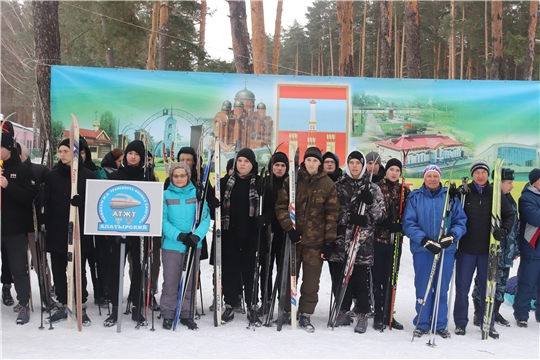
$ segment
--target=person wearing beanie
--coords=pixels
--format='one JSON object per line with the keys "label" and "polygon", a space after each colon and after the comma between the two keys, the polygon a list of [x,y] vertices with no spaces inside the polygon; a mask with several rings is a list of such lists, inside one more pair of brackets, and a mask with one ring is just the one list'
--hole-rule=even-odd
{"label": "person wearing beanie", "polygon": [[[519,209],[520,227],[519,236],[520,262],[518,270],[518,280],[517,291],[513,306],[514,312],[513,314],[519,327],[527,327],[530,310],[530,303],[533,298],[540,299],[540,288],[538,285],[540,282],[540,179],[540,169],[536,168],[529,173],[529,182],[524,186],[519,199]],[[536,322],[540,322],[540,307],[536,305],[535,316]]]}
{"label": "person wearing beanie", "polygon": [[[247,316],[249,323],[260,327],[262,323],[256,308],[258,296],[257,291],[253,294],[256,252],[256,242],[259,228],[265,225],[263,220],[259,218],[259,195],[261,178],[257,175],[258,165],[254,152],[248,148],[242,148],[237,154],[234,173],[227,179],[221,179],[221,215],[222,237],[222,288],[225,306],[221,319],[224,324],[234,321],[234,310],[239,304],[238,290],[240,277],[243,282]],[[270,211],[269,202],[263,200],[263,215]]]}
{"label": "person wearing beanie", "polygon": [[[262,220],[265,225],[272,225],[265,230],[272,232],[272,236],[271,249],[268,249],[268,243],[263,235],[261,238],[260,265],[261,270],[260,274],[261,294],[261,298],[267,301],[266,306],[263,305],[262,310],[267,312],[262,315],[267,315],[270,305],[270,298],[272,295],[272,276],[275,262],[277,266],[278,279],[282,270],[281,265],[282,250],[284,245],[285,233],[275,215],[275,210],[266,212]],[[266,187],[264,200],[270,209],[275,209],[275,204],[278,198],[278,194],[289,174],[289,163],[287,155],[282,152],[276,152],[272,157],[269,165],[272,172],[268,181],[266,181]],[[265,267],[268,261],[268,269]],[[271,250],[269,255],[268,250]],[[265,272],[268,271],[268,276]]]}
{"label": "person wearing beanie", "polygon": [[[308,332],[314,332],[315,328],[311,325],[310,316],[314,313],[318,300],[319,283],[323,262],[323,256],[322,251],[325,244],[329,244],[335,241],[337,233],[337,222],[339,214],[339,202],[335,185],[323,170],[321,153],[319,149],[312,147],[306,150],[303,161],[298,171],[295,202],[296,208],[296,228],[293,228],[289,212],[289,176],[284,182],[275,205],[275,213],[282,228],[286,231],[291,243],[296,243],[296,273],[300,275],[300,267],[302,267],[302,285],[299,292],[300,296],[298,308],[299,318],[299,325]],[[290,292],[285,293],[285,310],[283,322],[296,321],[296,319],[290,319]]]}
{"label": "person wearing beanie", "polygon": [[233,168],[234,162],[234,158],[230,158],[227,162],[226,167],[226,176],[230,176],[234,170]]}
{"label": "person wearing beanie", "polygon": [[[518,233],[519,219],[517,215],[517,204],[511,194],[511,192],[514,186],[513,183],[515,177],[514,170],[507,168],[502,168],[501,177],[501,190],[508,200],[516,216],[515,216],[511,231],[500,242],[500,248],[497,277],[497,281],[494,308],[494,312],[495,322],[504,326],[510,326],[510,324],[500,313],[500,307],[504,301],[505,288],[508,281],[510,269],[513,265],[514,259],[520,256],[519,250]],[[473,319],[473,323],[478,326],[480,322],[480,317],[484,314],[479,314],[480,304],[480,291],[478,285],[478,280],[475,276],[474,283],[474,288],[472,293],[472,297],[475,311]],[[494,175],[492,171],[492,179]]]}
{"label": "person wearing beanie", "polygon": [[[52,323],[67,320],[68,313],[67,309],[68,295],[66,270],[68,263],[68,225],[71,206],[76,206],[78,210],[81,247],[81,264],[86,264],[94,250],[93,236],[83,234],[85,215],[86,182],[90,179],[95,179],[93,172],[85,168],[80,158],[77,176],[77,194],[71,197],[71,166],[72,156],[69,139],[64,139],[58,147],[59,161],[53,169],[45,175],[43,201],[45,213],[46,241],[46,249],[50,254],[52,275],[55,288],[55,293],[60,306],[46,321]],[[82,320],[83,326],[89,326],[91,322],[86,312],[86,302],[88,298],[86,271],[86,266],[81,266],[82,294],[82,301],[83,313]]]}
{"label": "person wearing beanie", "polygon": [[372,268],[375,305],[375,315],[373,325],[374,329],[382,332],[387,325],[392,329],[401,330],[404,328],[402,324],[398,322],[390,311],[391,304],[385,304],[387,292],[391,291],[388,287],[394,255],[394,248],[397,240],[398,247],[397,262],[398,267],[395,271],[399,271],[399,266],[402,249],[402,236],[403,238],[400,209],[400,202],[402,211],[405,208],[406,200],[410,192],[409,188],[400,182],[400,178],[402,174],[402,164],[400,160],[393,158],[386,163],[385,170],[385,176],[381,181],[377,183],[383,195],[385,207],[385,220],[375,226],[374,259],[374,264]]}
{"label": "person wearing beanie", "polygon": [[366,170],[368,173],[373,174],[372,182],[376,183],[384,178],[384,168],[381,163],[381,159],[379,153],[375,152],[370,152],[365,155],[367,169]]}
{"label": "person wearing beanie", "polygon": [[[416,300],[415,305],[417,315],[413,321],[413,325],[417,327],[413,333],[415,337],[420,337],[432,330],[432,319],[437,311],[437,322],[434,326],[437,335],[447,339],[451,336],[448,330],[448,293],[454,266],[454,259],[457,248],[457,243],[465,233],[467,218],[458,198],[454,197],[450,202],[449,215],[444,231],[440,233],[441,219],[446,201],[446,196],[448,189],[441,184],[440,169],[434,165],[428,165],[424,171],[424,184],[418,189],[412,191],[408,197],[403,216],[402,225],[403,232],[410,240],[410,249],[413,256],[414,280]],[[439,303],[435,303],[436,297],[436,292],[432,291],[426,294],[431,269],[437,254],[440,256],[437,265],[436,274],[441,274],[433,277],[431,288],[438,289]]]}
{"label": "person wearing beanie", "polygon": [[343,175],[341,168],[339,167],[340,163],[337,155],[328,151],[324,153],[323,158],[323,164],[324,170],[331,179],[335,182],[339,179],[339,177]]}
{"label": "person wearing beanie", "polygon": [[[110,263],[109,284],[111,292],[110,296],[113,307],[110,316],[104,320],[103,326],[107,327],[111,327],[115,325],[117,320],[119,302],[117,289],[119,285],[120,257],[121,242],[126,244],[126,255],[129,254],[133,263],[129,295],[131,302],[131,308],[132,320],[138,324],[142,324],[146,323],[146,319],[142,312],[145,306],[144,297],[141,291],[142,271],[140,266],[141,256],[145,256],[140,252],[140,237],[136,236],[132,236],[122,237],[116,236],[114,240],[109,239],[110,249]],[[148,181],[157,181],[150,170],[145,162],[146,149],[143,142],[139,140],[134,140],[127,145],[124,151],[125,156],[118,170],[109,174],[109,180]],[[147,244],[143,244],[145,249]]]}
{"label": "person wearing beanie", "polygon": [[[491,220],[493,187],[489,182],[489,165],[483,160],[475,160],[471,166],[471,175],[473,179],[467,186],[468,191],[465,195],[463,206],[467,219],[465,235],[460,239],[459,252],[456,256],[456,267],[455,282],[456,294],[453,315],[456,327],[455,334],[461,336],[466,334],[466,328],[468,324],[469,300],[468,295],[470,291],[475,271],[477,275],[478,290],[480,291],[480,305],[478,311],[479,325],[482,326],[485,310],[485,299],[488,268],[489,247],[491,232],[497,241],[502,241],[511,230],[514,223],[515,214],[506,196],[500,196],[501,206],[500,210],[501,216],[501,225],[491,229]],[[498,340],[499,335],[494,326],[495,317],[493,315],[488,336]],[[460,186],[460,193],[464,192],[464,187]]]}
{"label": "person wearing beanie", "polygon": [[[374,250],[373,245],[375,224],[384,219],[384,199],[378,185],[371,183],[370,176],[366,171],[364,155],[359,150],[354,150],[347,156],[346,173],[336,182],[336,186],[340,207],[336,239],[334,243],[326,244],[323,248],[323,257],[328,260],[332,281],[332,290],[336,299],[340,296],[339,291],[349,250],[355,238],[356,229],[361,228],[360,236],[356,240],[359,244],[353,270],[350,279],[344,298],[336,318],[335,326],[350,326],[351,320],[349,312],[352,303],[353,297],[357,299],[357,324],[354,329],[354,333],[366,333],[370,308],[371,287],[369,277],[369,268],[374,265]],[[330,322],[327,326],[334,326]]]}
{"label": "person wearing beanie", "polygon": [[[188,165],[191,169],[191,182],[197,186],[198,182],[198,176],[196,171],[198,162],[196,152],[192,147],[182,147],[179,151],[177,155],[177,161],[182,162]],[[201,180],[203,175],[204,170],[201,163],[200,175]]]}
{"label": "person wearing beanie", "polygon": [[118,148],[115,148],[106,154],[104,158],[102,159],[101,163],[101,167],[109,174],[113,172],[118,170],[124,158],[124,151]]}
{"label": "person wearing beanie", "polygon": [[160,309],[163,320],[163,329],[168,330],[172,329],[176,312],[179,286],[184,265],[187,258],[188,248],[195,252],[191,278],[187,279],[185,296],[180,313],[180,323],[192,330],[199,329],[193,318],[193,296],[196,292],[193,286],[197,286],[196,277],[199,273],[200,255],[202,247],[201,239],[205,237],[210,225],[209,208],[205,200],[202,204],[203,208],[202,216],[198,225],[193,230],[193,222],[197,209],[197,202],[192,200],[197,198],[197,190],[191,180],[191,167],[183,162],[172,163],[169,169],[170,186],[164,191],[162,227],[163,231],[161,253],[163,265],[163,278],[162,293],[160,301]]}
{"label": "person wearing beanie", "polygon": [[29,322],[30,314],[29,304],[30,284],[27,256],[28,242],[27,233],[33,231],[32,210],[32,203],[38,192],[35,183],[35,179],[30,168],[22,163],[14,143],[14,139],[9,132],[2,132],[0,152],[1,168],[0,180],[1,192],[1,206],[4,210],[1,214],[2,227],[1,232],[2,255],[6,252],[9,259],[9,269],[13,278],[13,282],[16,290],[19,309],[16,324],[22,325]]}

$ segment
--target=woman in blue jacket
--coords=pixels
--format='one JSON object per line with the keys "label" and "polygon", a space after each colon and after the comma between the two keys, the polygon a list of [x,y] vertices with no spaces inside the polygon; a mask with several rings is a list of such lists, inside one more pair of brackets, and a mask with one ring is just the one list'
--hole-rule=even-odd
{"label": "woman in blue jacket", "polygon": [[[192,274],[197,274],[199,270],[199,261],[202,244],[200,240],[205,237],[209,229],[210,219],[208,207],[205,200],[203,204],[204,208],[199,224],[195,229],[194,222],[197,205],[197,195],[196,188],[190,180],[191,176],[191,168],[180,161],[171,165],[169,173],[171,183],[164,193],[163,214],[163,233],[161,249],[162,253],[163,275],[164,279],[160,306],[163,319],[163,328],[168,330],[172,328],[174,320],[180,281],[188,247],[192,247],[196,252],[193,265]],[[192,297],[194,284],[192,275],[187,281],[187,287],[180,314],[180,322],[192,330],[199,328],[193,319],[194,306]]]}
{"label": "woman in blue jacket", "polygon": [[[453,271],[456,242],[466,233],[466,216],[457,197],[451,199],[449,204],[450,210],[443,234],[439,239],[442,214],[446,198],[447,188],[440,183],[441,171],[436,165],[428,165],[423,173],[424,183],[421,188],[413,191],[408,197],[403,219],[403,231],[410,240],[410,246],[413,257],[413,263],[415,274],[416,304],[417,315],[412,323],[418,326],[413,335],[419,338],[430,330],[435,307],[435,293],[440,285],[440,295],[436,328],[436,333],[444,338],[450,337],[447,327],[448,317],[448,290]],[[441,253],[433,280],[432,289],[425,301],[425,307],[419,320],[418,317],[424,298],[430,274],[435,255]],[[436,283],[443,263],[441,284]]]}

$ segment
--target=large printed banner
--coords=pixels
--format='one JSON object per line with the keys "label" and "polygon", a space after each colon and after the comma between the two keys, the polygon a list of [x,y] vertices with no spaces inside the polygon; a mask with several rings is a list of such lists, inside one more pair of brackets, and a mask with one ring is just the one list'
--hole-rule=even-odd
{"label": "large printed banner", "polygon": [[379,79],[347,77],[284,76],[134,70],[53,66],[51,90],[52,120],[63,124],[68,130],[72,112],[78,117],[82,135],[87,139],[94,159],[100,159],[115,147],[124,148],[128,141],[148,137],[157,167],[161,167],[163,154],[175,156],[181,146],[197,146],[199,137],[204,136],[201,154],[204,158],[217,135],[222,145],[222,165],[240,146],[253,148],[261,165],[266,167],[272,152],[277,148],[287,153],[289,142],[299,147],[302,155],[306,147],[313,146],[337,153],[343,168],[348,151],[357,149],[363,152],[379,151],[383,164],[390,158],[403,159],[407,153],[407,177],[420,177],[426,164],[438,164],[446,177],[454,164],[453,179],[467,176],[471,162],[478,157],[487,160],[492,167],[497,156],[505,159],[505,165],[514,169],[518,180],[525,180],[531,169],[539,166],[540,118],[539,114],[540,86],[538,82],[398,79]]}

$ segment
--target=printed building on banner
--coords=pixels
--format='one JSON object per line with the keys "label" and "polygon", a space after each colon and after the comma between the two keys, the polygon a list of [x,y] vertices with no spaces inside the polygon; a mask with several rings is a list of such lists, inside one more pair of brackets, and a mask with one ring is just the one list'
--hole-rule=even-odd
{"label": "printed building on banner", "polygon": [[248,147],[252,149],[261,148],[267,146],[272,146],[272,140],[274,136],[274,123],[272,117],[267,115],[266,110],[266,106],[262,101],[257,105],[255,110],[255,94],[246,88],[236,93],[234,100],[234,104],[227,100],[223,102],[220,112],[215,115],[213,120],[214,132],[220,135],[221,141],[228,146],[233,146],[239,141],[240,148]]}
{"label": "printed building on banner", "polygon": [[449,164],[456,160],[465,158],[463,147],[463,143],[452,139],[450,137],[440,134],[416,134],[412,135],[403,135],[398,138],[393,138],[377,142],[378,147],[384,152],[383,161],[394,158],[404,161],[402,151],[408,151],[407,162],[407,167],[425,166],[429,164]]}
{"label": "printed building on banner", "polygon": [[332,152],[342,159],[346,159],[347,143],[347,128],[350,116],[349,91],[348,86],[308,85],[300,85],[280,84],[278,88],[278,126],[279,130],[277,143],[293,144],[295,148],[300,148],[300,161],[302,161],[305,150],[310,147],[317,147],[323,152],[328,151]]}

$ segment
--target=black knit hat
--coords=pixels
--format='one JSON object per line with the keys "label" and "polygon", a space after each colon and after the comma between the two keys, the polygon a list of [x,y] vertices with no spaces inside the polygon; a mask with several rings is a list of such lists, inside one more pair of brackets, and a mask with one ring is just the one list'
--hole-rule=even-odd
{"label": "black knit hat", "polygon": [[322,154],[320,149],[316,147],[309,147],[306,151],[304,155],[304,160],[309,157],[313,157],[319,160],[321,163],[321,165],[323,161],[322,158]]}
{"label": "black knit hat", "polygon": [[529,174],[528,178],[531,185],[533,184],[540,179],[540,169],[538,168],[534,168]]}
{"label": "black knit hat", "polygon": [[234,163],[234,158],[230,158],[227,162],[226,169],[227,174],[233,167]]}
{"label": "black knit hat", "polygon": [[[128,144],[124,152],[126,155],[131,151],[135,151],[140,157],[140,161],[139,166],[140,166],[144,164],[145,152],[145,148],[144,143],[140,140],[134,140]],[[125,156],[124,161],[125,162],[126,161],[126,157]]]}
{"label": "black knit hat", "polygon": [[271,162],[272,166],[277,163],[284,163],[286,167],[286,170],[288,173],[289,169],[289,160],[286,154],[282,152],[276,152],[273,156],[271,160]]}
{"label": "black knit hat", "polygon": [[250,161],[253,166],[256,164],[256,158],[254,153],[253,150],[252,150],[248,148],[244,148],[238,151],[237,158],[242,157],[246,158],[249,162]]}
{"label": "black knit hat", "polygon": [[10,133],[8,132],[2,132],[1,145],[3,147],[11,151],[13,148],[14,144],[14,140]]}
{"label": "black knit hat", "polygon": [[354,150],[348,155],[347,160],[347,165],[351,159],[355,159],[359,160],[362,165],[365,165],[365,159],[363,155],[360,151],[356,150]]}
{"label": "black knit hat", "polygon": [[2,132],[6,132],[10,134],[13,138],[15,136],[14,131],[13,124],[8,120],[7,120],[2,123]]}
{"label": "black knit hat", "polygon": [[178,153],[177,156],[177,161],[180,162],[180,155],[183,153],[191,154],[193,157],[193,165],[196,165],[197,163],[197,158],[195,149],[191,147],[182,147]]}
{"label": "black knit hat", "polygon": [[386,164],[385,169],[385,171],[388,171],[389,168],[393,166],[397,166],[400,170],[400,174],[402,170],[402,165],[401,161],[395,158],[391,158]]}
{"label": "black knit hat", "polygon": [[70,146],[70,142],[69,138],[65,138],[67,139],[64,139],[59,143],[58,148],[60,148],[60,146],[65,146],[69,148]]}

